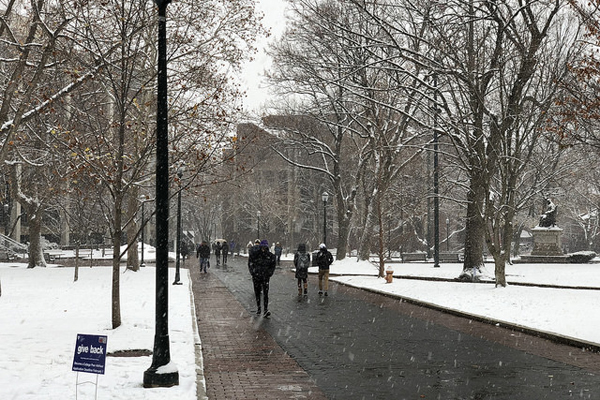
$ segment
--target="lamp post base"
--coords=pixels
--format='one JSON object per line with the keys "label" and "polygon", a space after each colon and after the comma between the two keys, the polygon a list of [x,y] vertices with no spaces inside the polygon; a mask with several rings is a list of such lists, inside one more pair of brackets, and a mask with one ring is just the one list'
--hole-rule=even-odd
{"label": "lamp post base", "polygon": [[179,281],[175,281],[174,283],[173,281],[173,285],[182,285],[183,283]]}
{"label": "lamp post base", "polygon": [[179,375],[177,371],[173,372],[165,373],[157,373],[157,370],[153,369],[149,369],[144,372],[143,383],[143,387],[146,388],[171,387],[179,385]]}

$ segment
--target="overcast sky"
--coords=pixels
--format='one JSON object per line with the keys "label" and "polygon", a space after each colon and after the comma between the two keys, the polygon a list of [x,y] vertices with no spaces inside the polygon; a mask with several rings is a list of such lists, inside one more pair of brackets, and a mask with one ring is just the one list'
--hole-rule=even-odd
{"label": "overcast sky", "polygon": [[265,26],[271,28],[271,37],[258,43],[259,51],[253,62],[246,64],[242,78],[242,82],[247,92],[247,98],[245,104],[245,109],[257,111],[269,96],[265,83],[263,81],[263,71],[270,66],[270,61],[264,51],[268,43],[276,37],[280,36],[285,27],[285,22],[284,13],[286,5],[286,0],[257,0],[257,10],[265,14],[264,23]]}

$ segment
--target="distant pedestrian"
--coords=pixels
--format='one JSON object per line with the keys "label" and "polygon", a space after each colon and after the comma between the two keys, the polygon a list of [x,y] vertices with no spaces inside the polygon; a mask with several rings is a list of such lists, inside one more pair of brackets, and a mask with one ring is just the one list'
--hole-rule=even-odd
{"label": "distant pedestrian", "polygon": [[220,241],[216,241],[214,244],[214,250],[216,258],[216,265],[219,266],[220,264],[220,262],[222,246]]}
{"label": "distant pedestrian", "polygon": [[188,257],[189,253],[189,246],[188,244],[185,240],[181,242],[180,253],[181,256],[184,264],[185,264],[185,259]]}
{"label": "distant pedestrian", "polygon": [[298,296],[302,295],[307,296],[307,287],[308,269],[310,266],[310,254],[306,252],[306,245],[302,243],[303,244],[299,244],[298,249],[294,256],[295,276],[297,280],[298,290]]}
{"label": "distant pedestrian", "polygon": [[207,273],[207,269],[210,268],[210,262],[209,264],[211,250],[210,247],[206,241],[202,241],[197,247],[196,252],[196,257],[199,259],[200,271],[201,272]]}
{"label": "distant pedestrian", "polygon": [[[270,312],[268,308],[269,299],[268,295],[269,289],[269,281],[275,270],[276,266],[276,262],[274,254],[270,252],[269,245],[267,240],[262,240],[259,245],[257,250],[255,245],[251,250],[248,263],[249,270],[252,277],[257,307],[257,316],[270,317]],[[261,307],[261,296],[262,300],[262,310]]]}
{"label": "distant pedestrian", "polygon": [[277,242],[274,248],[275,258],[276,256],[276,262],[277,266],[280,266],[280,261],[282,253],[282,244],[281,246],[280,242]]}
{"label": "distant pedestrian", "polygon": [[222,242],[222,254],[223,264],[224,266],[227,262],[228,254],[229,250],[229,246],[226,240],[225,242]]}
{"label": "distant pedestrian", "polygon": [[326,246],[323,242],[319,247],[320,247],[319,251],[316,255],[313,261],[314,264],[318,265],[319,269],[318,275],[319,287],[319,295],[323,295],[328,296],[328,282],[330,265],[333,263],[333,257],[331,253],[327,250]]}

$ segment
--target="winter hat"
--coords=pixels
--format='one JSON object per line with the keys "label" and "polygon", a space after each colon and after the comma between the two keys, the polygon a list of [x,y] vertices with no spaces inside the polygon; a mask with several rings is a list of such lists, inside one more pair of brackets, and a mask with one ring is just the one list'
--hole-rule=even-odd
{"label": "winter hat", "polygon": [[321,249],[326,249],[326,245],[323,243],[321,243],[319,247]]}
{"label": "winter hat", "polygon": [[301,252],[306,252],[306,244],[302,243],[298,245],[298,251]]}
{"label": "winter hat", "polygon": [[261,241],[260,244],[261,247],[269,247],[268,241],[265,239]]}

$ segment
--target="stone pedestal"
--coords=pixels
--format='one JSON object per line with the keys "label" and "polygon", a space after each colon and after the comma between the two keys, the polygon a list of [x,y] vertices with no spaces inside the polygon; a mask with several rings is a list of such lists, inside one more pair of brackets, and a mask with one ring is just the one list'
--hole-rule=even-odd
{"label": "stone pedestal", "polygon": [[562,250],[561,241],[562,229],[557,227],[537,227],[532,229],[533,241],[533,249],[530,255],[526,255],[521,257],[524,262],[541,263],[559,263],[566,262],[567,257]]}
{"label": "stone pedestal", "polygon": [[562,228],[552,227],[547,228],[535,227],[532,231],[534,246],[531,255],[534,256],[562,256],[563,254],[561,243]]}

